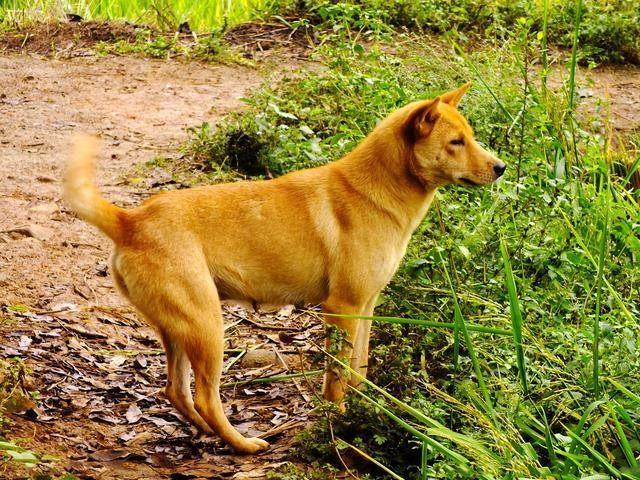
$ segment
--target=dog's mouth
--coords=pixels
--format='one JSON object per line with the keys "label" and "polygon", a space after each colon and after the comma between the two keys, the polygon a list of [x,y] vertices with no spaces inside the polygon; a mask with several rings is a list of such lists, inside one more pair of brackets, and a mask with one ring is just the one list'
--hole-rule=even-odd
{"label": "dog's mouth", "polygon": [[461,181],[465,184],[472,186],[477,186],[480,185],[476,182],[469,179],[465,177],[461,177],[460,180]]}

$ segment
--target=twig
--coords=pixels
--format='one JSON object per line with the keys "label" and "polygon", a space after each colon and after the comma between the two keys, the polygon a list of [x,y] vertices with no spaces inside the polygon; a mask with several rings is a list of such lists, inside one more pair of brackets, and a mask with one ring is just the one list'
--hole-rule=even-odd
{"label": "twig", "polygon": [[[292,382],[305,402],[310,403],[310,398],[302,389],[300,385],[297,380],[293,377]],[[282,364],[285,368],[287,372],[291,369],[284,358],[275,346],[272,346],[272,348],[280,360]],[[304,370],[304,366],[302,365],[302,370]]]}
{"label": "twig", "polygon": [[298,426],[304,425],[305,421],[297,420],[292,419],[278,426],[271,429],[266,432],[262,433],[257,437],[262,438],[267,438],[281,433],[285,431],[289,430]]}

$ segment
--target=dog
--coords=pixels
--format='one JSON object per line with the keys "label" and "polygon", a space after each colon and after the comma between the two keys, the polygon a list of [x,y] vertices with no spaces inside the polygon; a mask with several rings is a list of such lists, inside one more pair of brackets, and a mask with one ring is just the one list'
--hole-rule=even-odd
{"label": "dog", "polygon": [[[231,299],[274,304],[321,304],[324,313],[344,316],[324,316],[326,322],[344,330],[346,337],[338,357],[349,359],[353,369],[366,376],[371,321],[353,316],[372,316],[377,296],[395,274],[412,234],[425,215],[438,188],[450,184],[482,185],[494,182],[503,174],[507,166],[475,141],[472,129],[457,108],[470,83],[435,98],[411,103],[382,120],[356,148],[341,159],[320,167],[293,172],[276,179],[230,183],[166,192],[151,197],[134,209],[122,209],[101,197],[94,180],[98,143],[94,137],[78,137],[64,180],[65,198],[78,216],[101,229],[116,245],[109,266],[118,289],[159,333],[167,356],[167,382],[165,392],[172,405],[204,434],[216,433],[238,453],[252,454],[267,448],[269,443],[259,438],[246,438],[233,427],[225,415],[219,392],[224,349],[224,331],[220,299]],[[348,383],[356,386],[359,379],[329,368],[324,377],[323,397],[341,405]],[[191,370],[195,379],[195,402],[191,390]]]}

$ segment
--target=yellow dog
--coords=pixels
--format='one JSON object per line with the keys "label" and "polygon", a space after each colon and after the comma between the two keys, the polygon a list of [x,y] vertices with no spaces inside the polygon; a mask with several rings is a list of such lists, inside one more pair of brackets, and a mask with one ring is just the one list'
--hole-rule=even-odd
{"label": "yellow dog", "polygon": [[[376,297],[394,275],[413,232],[424,217],[439,187],[453,183],[479,185],[491,183],[503,174],[506,166],[474,140],[472,129],[456,108],[469,83],[437,98],[411,103],[383,120],[359,146],[343,158],[325,166],[294,172],[273,180],[239,182],[161,193],[128,211],[111,204],[100,195],[94,183],[94,163],[98,148],[95,138],[79,137],[65,180],[66,199],[79,216],[98,227],[116,243],[110,266],[118,288],[158,331],[166,351],[168,375],[166,395],[179,412],[203,432],[216,433],[238,452],[255,453],[269,446],[263,439],[244,437],[227,421],[219,394],[224,344],[220,299],[234,299],[277,304],[305,303],[322,305],[324,313],[372,315]],[[326,315],[326,321],[345,330],[348,339],[340,355],[351,360],[352,367],[366,375],[370,321]],[[339,372],[329,371],[324,380],[324,398],[341,403],[345,393],[345,381],[357,383],[356,379],[342,379]],[[190,369],[195,375],[195,403],[190,390]]]}

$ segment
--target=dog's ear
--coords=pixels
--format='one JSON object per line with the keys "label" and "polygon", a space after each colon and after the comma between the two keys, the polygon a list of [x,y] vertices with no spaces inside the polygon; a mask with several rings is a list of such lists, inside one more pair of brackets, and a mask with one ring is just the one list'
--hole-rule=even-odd
{"label": "dog's ear", "polygon": [[417,141],[419,138],[428,136],[431,132],[440,114],[438,110],[438,106],[441,100],[440,96],[435,98],[421,103],[412,111],[410,113],[405,124],[405,131],[409,140],[413,142]]}
{"label": "dog's ear", "polygon": [[441,98],[443,102],[452,106],[457,108],[457,106],[464,95],[470,87],[472,83],[468,82],[456,89],[448,92],[442,95]]}

